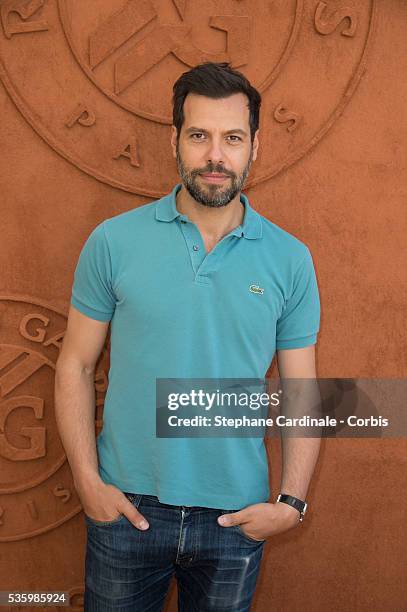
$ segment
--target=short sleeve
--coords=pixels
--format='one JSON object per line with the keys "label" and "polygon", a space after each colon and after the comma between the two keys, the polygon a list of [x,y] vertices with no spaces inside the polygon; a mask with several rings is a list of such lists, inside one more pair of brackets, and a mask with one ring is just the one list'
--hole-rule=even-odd
{"label": "short sleeve", "polygon": [[277,322],[276,329],[276,349],[287,349],[302,348],[316,343],[320,324],[320,303],[317,282],[311,254],[307,246],[307,251],[305,256],[298,268],[294,276],[292,287],[292,293],[286,301],[283,311]]}
{"label": "short sleeve", "polygon": [[81,250],[74,274],[74,278],[71,296],[71,304],[85,315],[100,321],[110,321],[114,312],[116,300],[112,285],[112,270],[110,254],[103,221],[91,232]]}

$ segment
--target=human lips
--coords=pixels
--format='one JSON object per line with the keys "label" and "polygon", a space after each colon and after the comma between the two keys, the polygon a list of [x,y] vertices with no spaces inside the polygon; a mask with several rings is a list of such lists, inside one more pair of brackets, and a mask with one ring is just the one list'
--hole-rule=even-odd
{"label": "human lips", "polygon": [[206,173],[199,175],[207,181],[210,182],[218,183],[222,182],[228,178],[229,178],[227,175],[218,173]]}

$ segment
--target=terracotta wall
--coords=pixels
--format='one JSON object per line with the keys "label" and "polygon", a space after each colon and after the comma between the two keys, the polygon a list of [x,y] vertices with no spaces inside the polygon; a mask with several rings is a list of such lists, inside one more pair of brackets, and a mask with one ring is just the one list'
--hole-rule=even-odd
{"label": "terracotta wall", "polygon": [[[406,377],[406,253],[407,3],[401,0],[226,0],[222,2],[126,0],[2,0],[0,35],[1,180],[0,377],[0,590],[65,590],[71,593],[71,610],[82,610],[85,527],[81,508],[58,435],[53,414],[53,370],[64,331],[75,262],[86,237],[98,222],[166,194],[178,178],[170,150],[171,84],[180,73],[202,60],[229,61],[245,73],[262,92],[261,153],[245,190],[254,208],[308,244],[313,254],[321,295],[322,314],[317,356],[320,377]],[[406,610],[405,472],[406,440],[325,440],[309,496],[310,511],[303,526],[267,542],[253,610],[262,611]],[[101,419],[107,367],[104,355],[96,382],[99,426]],[[272,487],[277,493],[279,468],[278,442],[270,443]],[[175,583],[167,610],[176,610]]]}

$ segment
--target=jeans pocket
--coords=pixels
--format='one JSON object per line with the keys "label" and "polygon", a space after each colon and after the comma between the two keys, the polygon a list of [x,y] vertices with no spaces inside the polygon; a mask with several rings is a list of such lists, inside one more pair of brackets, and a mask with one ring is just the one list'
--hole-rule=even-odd
{"label": "jeans pocket", "polygon": [[248,540],[249,542],[259,544],[265,543],[266,539],[258,540],[254,538],[253,538],[245,533],[240,525],[234,525],[234,527],[238,532],[241,536]]}
{"label": "jeans pocket", "polygon": [[85,513],[84,516],[85,516],[85,520],[92,525],[105,527],[113,525],[120,522],[125,516],[125,515],[120,513],[117,517],[111,520],[107,521],[100,521],[91,517]]}
{"label": "jeans pocket", "polygon": [[[243,538],[247,541],[254,544],[263,544],[267,541],[265,539],[259,540],[253,538],[245,533],[242,528],[239,524],[234,525],[229,527],[226,527],[226,529],[232,529],[236,532]],[[221,509],[221,514],[231,514],[237,511],[233,510]]]}
{"label": "jeans pocket", "polygon": [[132,493],[128,492],[124,492],[124,494],[135,507],[137,510],[139,506],[141,501],[144,496],[143,494]]}
{"label": "jeans pocket", "polygon": [[[106,527],[112,526],[117,524],[121,522],[126,516],[121,513],[115,518],[111,520],[107,521],[100,521],[91,517],[84,513],[85,519],[89,524],[97,526]],[[124,494],[135,507],[138,508],[143,494],[138,494],[123,492]]]}

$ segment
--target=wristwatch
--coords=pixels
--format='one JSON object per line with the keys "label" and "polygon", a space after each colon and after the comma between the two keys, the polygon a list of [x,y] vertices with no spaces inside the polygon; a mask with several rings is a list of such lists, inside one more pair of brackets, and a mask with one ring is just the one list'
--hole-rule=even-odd
{"label": "wristwatch", "polygon": [[286,503],[291,506],[300,512],[299,521],[302,522],[307,509],[308,504],[306,502],[299,499],[293,496],[285,494],[279,494],[277,498],[277,502],[281,502]]}

